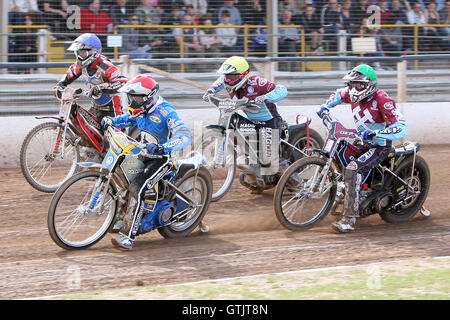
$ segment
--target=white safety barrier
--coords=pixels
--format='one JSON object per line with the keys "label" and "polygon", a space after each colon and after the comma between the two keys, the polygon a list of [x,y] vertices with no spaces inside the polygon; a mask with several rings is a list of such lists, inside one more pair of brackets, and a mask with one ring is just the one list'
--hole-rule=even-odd
{"label": "white safety barrier", "polygon": [[[422,144],[446,144],[450,143],[450,112],[449,103],[405,103],[399,106],[408,124],[409,130],[405,140],[413,141],[417,141]],[[51,119],[38,120],[31,116],[24,117],[0,117],[0,126],[1,130],[0,139],[0,168],[4,168],[19,167],[19,154],[22,143],[28,132],[35,126],[46,121],[56,121]],[[205,102],[205,108],[179,110],[178,112],[181,119],[193,130],[195,135],[199,134],[196,130],[208,124],[216,124],[218,117],[218,111],[207,107]],[[319,106],[315,105],[296,106],[280,105],[279,109],[282,116],[289,124],[295,124],[296,114],[302,114],[312,118],[311,127],[319,131],[324,138],[325,131],[318,117],[315,112]],[[332,113],[348,127],[353,127],[353,123],[350,106],[348,105],[339,105],[332,109]]]}

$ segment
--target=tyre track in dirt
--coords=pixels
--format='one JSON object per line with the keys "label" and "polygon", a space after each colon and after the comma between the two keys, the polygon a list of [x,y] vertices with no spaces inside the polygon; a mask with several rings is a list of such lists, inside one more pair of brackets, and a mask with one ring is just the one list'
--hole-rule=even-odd
{"label": "tyre track in dirt", "polygon": [[0,170],[1,189],[0,213],[3,219],[0,228],[0,235],[3,240],[0,247],[0,299],[19,299],[55,295],[91,289],[122,288],[136,286],[138,281],[147,285],[181,283],[209,279],[213,279],[344,265],[364,264],[420,257],[450,256],[450,219],[447,211],[450,206],[450,166],[447,160],[450,153],[450,146],[425,146],[420,153],[428,161],[432,174],[432,186],[426,204],[433,214],[429,219],[418,215],[411,222],[395,225],[385,223],[377,215],[358,221],[356,233],[345,235],[335,234],[330,227],[331,217],[327,217],[316,227],[305,232],[290,232],[279,225],[272,208],[273,191],[267,191],[260,195],[252,195],[235,180],[231,192],[220,201],[211,205],[205,219],[212,231],[208,234],[202,234],[197,230],[185,239],[164,239],[155,231],[139,237],[132,252],[117,251],[109,242],[110,235],[88,250],[80,251],[65,251],[54,244],[50,238],[46,226],[46,214],[51,195],[38,192],[30,187],[17,169]]}

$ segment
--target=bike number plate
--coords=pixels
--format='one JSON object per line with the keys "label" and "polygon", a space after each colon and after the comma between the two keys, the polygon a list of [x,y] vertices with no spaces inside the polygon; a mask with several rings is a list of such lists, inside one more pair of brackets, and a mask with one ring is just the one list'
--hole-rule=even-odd
{"label": "bike number plate", "polygon": [[117,160],[117,155],[115,155],[110,149],[106,155],[103,160],[102,165],[107,168],[111,171],[115,164]]}

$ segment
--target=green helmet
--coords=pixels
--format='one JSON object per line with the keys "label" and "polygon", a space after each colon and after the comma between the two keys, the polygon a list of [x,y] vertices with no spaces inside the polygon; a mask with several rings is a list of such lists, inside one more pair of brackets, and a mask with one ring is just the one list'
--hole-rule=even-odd
{"label": "green helmet", "polygon": [[346,85],[350,88],[349,92],[352,103],[356,103],[362,100],[367,97],[374,92],[378,88],[377,79],[377,75],[374,69],[370,66],[366,64],[361,64],[351,70],[343,79],[346,80]]}

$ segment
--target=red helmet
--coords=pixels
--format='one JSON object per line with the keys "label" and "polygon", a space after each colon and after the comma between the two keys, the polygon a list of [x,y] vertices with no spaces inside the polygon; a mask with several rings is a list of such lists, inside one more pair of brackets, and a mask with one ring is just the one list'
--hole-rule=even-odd
{"label": "red helmet", "polygon": [[135,77],[130,80],[121,88],[117,91],[126,93],[128,98],[129,108],[132,115],[136,116],[142,113],[146,113],[150,112],[155,105],[158,99],[159,85],[151,75],[142,74]]}

